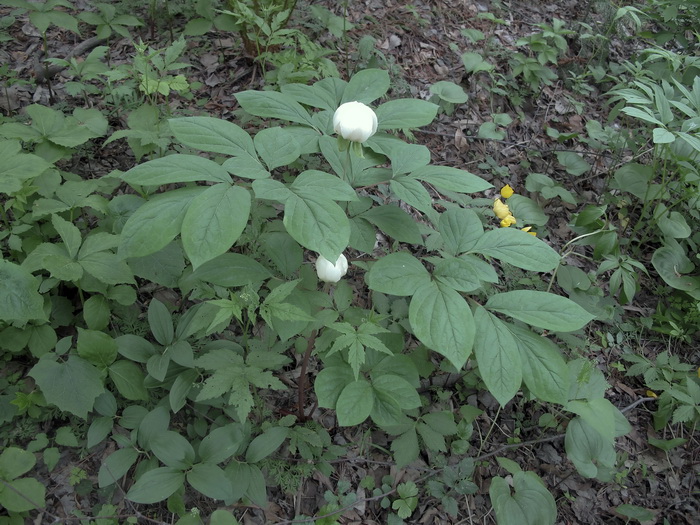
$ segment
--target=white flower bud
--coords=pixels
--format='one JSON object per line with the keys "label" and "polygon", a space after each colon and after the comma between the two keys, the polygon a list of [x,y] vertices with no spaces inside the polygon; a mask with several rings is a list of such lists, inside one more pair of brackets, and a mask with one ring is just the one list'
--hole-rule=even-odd
{"label": "white flower bud", "polygon": [[318,257],[316,263],[316,271],[319,279],[326,282],[335,283],[339,281],[348,271],[348,262],[345,256],[342,253],[334,265],[320,254]]}
{"label": "white flower bud", "polygon": [[347,141],[362,143],[371,137],[377,131],[378,123],[376,115],[372,109],[361,102],[354,101],[345,103],[338,107],[333,118],[333,123],[334,131]]}

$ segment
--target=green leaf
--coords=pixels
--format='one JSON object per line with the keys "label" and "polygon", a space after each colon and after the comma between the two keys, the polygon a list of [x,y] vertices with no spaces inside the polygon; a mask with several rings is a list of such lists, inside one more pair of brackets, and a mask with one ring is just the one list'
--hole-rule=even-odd
{"label": "green leaf", "polygon": [[44,394],[47,401],[60,409],[71,413],[83,419],[87,419],[87,414],[93,407],[95,400],[104,390],[99,370],[82,358],[72,355],[63,363],[55,362],[53,354],[47,354],[30,370],[29,375],[34,378]]}
{"label": "green leaf", "polygon": [[404,410],[410,410],[421,406],[421,401],[417,391],[407,380],[397,375],[391,374],[384,374],[372,380],[372,387],[378,392],[386,394],[394,398],[400,407]]}
{"label": "green leaf", "polygon": [[229,287],[237,287],[244,286],[248,284],[256,284],[268,279],[272,275],[269,270],[252,258],[245,255],[234,253],[225,253],[203,264],[193,272],[192,277],[207,282],[220,286]]}
{"label": "green leaf", "polygon": [[482,178],[467,171],[447,166],[440,166],[430,165],[418,169],[412,172],[410,176],[427,183],[433,185],[442,190],[458,192],[467,194],[481,192],[493,187],[493,185],[487,182]]}
{"label": "green leaf", "polygon": [[332,200],[319,196],[306,195],[302,197],[295,195],[286,200],[283,221],[288,233],[301,245],[324,256],[328,260],[335,262],[348,245],[350,234],[350,227],[348,219],[342,208]]}
{"label": "green leaf", "polygon": [[435,265],[433,276],[436,280],[446,285],[455,290],[463,292],[471,292],[479,289],[482,285],[482,281],[491,282],[498,282],[498,277],[491,265],[475,257],[466,255],[461,257],[452,257],[440,259]]}
{"label": "green leaf", "polygon": [[568,400],[570,386],[569,369],[557,346],[551,341],[526,329],[513,325],[507,326],[513,336],[519,352],[522,364],[523,380],[528,389],[540,400],[564,405]]}
{"label": "green leaf", "polygon": [[395,194],[397,198],[409,205],[425,213],[429,213],[432,209],[432,199],[430,195],[423,185],[417,180],[413,178],[405,176],[400,176],[391,180],[390,185],[391,191]]}
{"label": "green leaf", "polygon": [[295,134],[287,129],[280,127],[270,127],[263,129],[256,134],[254,138],[255,148],[269,170],[271,171],[278,167],[289,165],[295,161],[301,154],[301,149],[295,138]]}
{"label": "green leaf", "polygon": [[616,461],[615,449],[612,443],[604,439],[598,431],[579,417],[575,417],[568,423],[565,439],[565,446],[567,455],[581,475],[587,478],[596,478],[604,482],[611,480]]}
{"label": "green leaf", "polygon": [[495,258],[522,269],[540,272],[548,272],[556,268],[560,261],[560,255],[541,240],[518,229],[508,228],[500,228],[487,231],[476,242],[471,251]]}
{"label": "green leaf", "polygon": [[485,308],[499,312],[534,326],[548,330],[566,332],[579,330],[595,317],[570,299],[550,293],[530,290],[516,290],[492,295],[485,304]]}
{"label": "green leaf", "polygon": [[436,116],[439,108],[437,105],[420,99],[395,99],[387,102],[379,106],[375,112],[377,116],[379,130],[394,129],[403,129],[416,128],[430,124]]}
{"label": "green leaf", "polygon": [[489,391],[503,407],[515,396],[522,382],[522,365],[516,342],[507,326],[502,321],[479,305],[474,312],[474,322],[476,326],[476,331],[474,341],[474,351],[480,374]]}
{"label": "green leaf", "polygon": [[557,513],[555,501],[553,497],[536,474],[532,472],[521,471],[513,475],[513,494],[509,484],[505,479],[497,476],[492,479],[489,494],[496,516],[497,521],[499,525],[554,525]]}
{"label": "green leaf", "polygon": [[198,454],[203,462],[213,464],[221,463],[237,453],[245,440],[241,426],[237,424],[233,423],[225,426],[214,429],[206,436],[201,440],[198,450]]}
{"label": "green leaf", "polygon": [[420,287],[414,294],[409,307],[409,320],[415,336],[428,347],[446,357],[456,369],[460,370],[471,353],[474,341],[475,327],[473,315],[465,300],[454,290],[438,283],[430,282]]}
{"label": "green leaf", "polygon": [[369,288],[379,292],[397,296],[411,296],[421,287],[430,282],[430,274],[418,259],[406,252],[395,252],[380,258],[377,262],[372,265],[366,277]]}
{"label": "green leaf", "polygon": [[412,244],[422,244],[423,240],[416,221],[407,213],[396,205],[382,205],[371,208],[359,215],[373,224],[389,236],[400,242],[406,242]]}
{"label": "green leaf", "polygon": [[0,319],[10,322],[15,321],[25,322],[33,319],[42,320],[47,320],[43,307],[43,297],[38,293],[39,281],[25,269],[11,262],[4,260],[0,260]]}
{"label": "green leaf", "polygon": [[361,378],[346,385],[341,392],[335,406],[339,425],[344,426],[355,426],[365,421],[372,411],[374,404],[374,393],[371,384],[367,381]]}
{"label": "green leaf", "polygon": [[694,265],[686,255],[684,248],[675,241],[671,241],[655,251],[652,257],[652,264],[659,275],[669,286],[687,292],[697,299],[700,297],[700,277],[692,275],[686,275],[693,272],[695,268]]}
{"label": "green leaf", "polygon": [[195,453],[193,448],[187,438],[176,432],[167,430],[154,435],[149,442],[151,450],[158,459],[167,466],[183,470],[191,467],[195,457]]}
{"label": "green leaf", "polygon": [[117,356],[117,344],[109,334],[99,331],[89,330],[77,327],[78,334],[77,349],[79,356],[102,369],[107,367],[114,362]]}
{"label": "green leaf", "polygon": [[233,156],[249,156],[255,158],[255,148],[250,135],[238,126],[228,121],[216,118],[201,117],[182,117],[168,120],[169,126],[175,137],[181,143],[199,150]]}
{"label": "green leaf", "polygon": [[203,181],[231,183],[231,178],[225,169],[217,163],[200,156],[180,154],[173,154],[138,165],[124,173],[120,178],[130,185],[151,186],[160,186],[168,184]]}
{"label": "green leaf", "polygon": [[82,236],[80,231],[76,226],[57,215],[52,215],[51,220],[54,227],[63,241],[66,249],[70,258],[74,259],[76,256],[82,242]]}
{"label": "green leaf", "polygon": [[159,502],[165,500],[183,486],[185,479],[185,475],[181,470],[170,467],[161,467],[149,471],[140,476],[136,482],[126,494],[126,498],[135,503],[150,504]]}
{"label": "green leaf", "polygon": [[417,459],[420,453],[420,449],[417,434],[415,428],[410,428],[410,429],[392,440],[391,449],[398,468],[403,468]]}
{"label": "green leaf", "polygon": [[315,196],[322,197],[337,201],[353,201],[358,199],[354,189],[347,183],[335,176],[328,173],[316,170],[307,170],[297,175],[290,188],[293,192],[303,198],[306,196]]}
{"label": "green leaf", "polygon": [[0,480],[10,481],[30,471],[36,463],[36,458],[32,453],[17,447],[9,446],[0,455]]}
{"label": "green leaf", "polygon": [[108,299],[101,295],[94,295],[85,301],[83,311],[83,317],[88,327],[92,330],[104,330],[109,324],[111,312]]}
{"label": "green leaf", "polygon": [[439,230],[445,246],[445,250],[452,255],[457,255],[471,250],[478,240],[484,233],[483,226],[481,220],[474,210],[468,209],[451,207],[439,216]]}
{"label": "green leaf", "polygon": [[230,511],[221,509],[218,509],[213,512],[210,517],[210,525],[239,525],[239,523]]}
{"label": "green leaf", "polygon": [[605,442],[612,444],[614,441],[616,430],[615,414],[616,408],[610,401],[604,398],[597,398],[588,400],[572,400],[565,405],[566,409],[578,415],[601,435]]}
{"label": "green leaf", "polygon": [[584,160],[582,156],[576,153],[568,151],[560,151],[556,153],[557,159],[564,167],[567,172],[572,175],[577,176],[581,175],[591,169],[591,166]]}
{"label": "green leaf", "polygon": [[119,481],[128,471],[135,462],[139,455],[136,449],[131,447],[127,447],[115,451],[104,460],[101,465],[98,474],[98,487],[103,488]]}
{"label": "green leaf", "polygon": [[282,93],[271,91],[256,91],[250,90],[235,94],[236,98],[243,109],[250,114],[265,118],[273,118],[295,122],[315,127],[313,120],[304,107],[302,106],[291,97]]}
{"label": "green leaf", "polygon": [[87,433],[87,443],[86,445],[88,449],[93,447],[104,441],[113,429],[114,423],[114,419],[111,417],[96,417],[91,423]]}
{"label": "green leaf", "polygon": [[289,428],[285,427],[276,426],[268,429],[262,434],[253,439],[246,451],[246,462],[251,463],[256,463],[268,457],[279,448],[289,435]]}
{"label": "green leaf", "polygon": [[634,519],[640,522],[652,521],[656,517],[655,513],[645,508],[635,505],[627,504],[623,504],[614,508],[614,511],[628,518]]}
{"label": "green leaf", "polygon": [[461,86],[449,81],[439,81],[429,87],[430,92],[438,96],[440,99],[453,104],[462,104],[468,101],[468,95]]}
{"label": "green leaf", "polygon": [[0,506],[4,507],[8,512],[15,513],[24,512],[36,509],[38,504],[41,509],[45,506],[45,486],[33,478],[22,478],[0,485]]}
{"label": "green leaf", "polygon": [[224,184],[219,184],[209,187],[198,195],[192,200],[184,217],[181,234],[183,246],[188,257],[196,270],[200,265],[228,251],[239,238],[247,224],[250,212],[251,200],[249,192],[245,189],[239,186]]}
{"label": "green leaf", "polygon": [[144,385],[145,376],[142,369],[134,362],[127,360],[120,360],[113,363],[109,366],[109,377],[114,383],[118,391],[125,399],[133,401],[147,401],[150,395]]}
{"label": "green leaf", "polygon": [[345,87],[341,103],[356,101],[369,104],[383,96],[388,90],[390,86],[390,78],[387,71],[378,69],[365,69],[354,74]]}
{"label": "green leaf", "polygon": [[163,303],[156,299],[152,299],[149,305],[148,312],[148,319],[149,327],[155,338],[161,345],[168,345],[173,342],[174,334],[174,327],[171,314],[168,309]]}
{"label": "green leaf", "polygon": [[215,500],[228,500],[233,494],[233,490],[230,481],[223,470],[214,464],[202,463],[193,466],[186,476],[187,481],[193,488],[206,496]]}
{"label": "green leaf", "polygon": [[354,380],[354,376],[350,367],[346,366],[330,366],[322,369],[316,377],[314,384],[314,389],[318,400],[319,406],[326,408],[335,409],[337,401],[343,389]]}
{"label": "green leaf", "polygon": [[79,259],[79,263],[87,273],[105,283],[113,285],[125,283],[126,284],[131,284],[135,283],[133,274],[126,262],[110,252],[104,252],[92,253]]}
{"label": "green leaf", "polygon": [[204,190],[200,187],[173,190],[163,194],[155,196],[140,207],[129,217],[121,232],[121,240],[118,252],[123,258],[140,257],[155,253],[167,246],[180,232],[181,226],[187,209],[191,201]]}

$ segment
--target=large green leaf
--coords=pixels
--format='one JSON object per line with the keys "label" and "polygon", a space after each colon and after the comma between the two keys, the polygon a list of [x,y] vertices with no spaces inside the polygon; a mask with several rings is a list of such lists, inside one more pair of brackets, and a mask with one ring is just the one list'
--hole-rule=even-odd
{"label": "large green leaf", "polygon": [[246,156],[255,157],[255,149],[251,137],[240,127],[230,122],[216,118],[200,116],[196,117],[185,117],[169,119],[168,123],[177,140],[186,145],[202,151],[212,152],[232,156]]}
{"label": "large green leaf", "polygon": [[283,221],[288,233],[301,245],[322,255],[330,261],[336,261],[349,244],[350,228],[348,219],[342,208],[332,200],[322,197],[307,195],[301,197],[294,195],[287,199],[285,206],[284,219]]}
{"label": "large green leaf", "polygon": [[4,260],[0,260],[0,319],[10,322],[15,321],[25,322],[32,319],[47,320],[43,308],[43,298],[38,292],[39,282],[32,274],[25,269],[11,262]]}
{"label": "large green leaf", "polygon": [[45,507],[45,486],[34,478],[21,478],[8,482],[4,482],[0,487],[0,506],[12,513],[24,512],[36,509],[38,504],[39,507]]}
{"label": "large green leaf", "polygon": [[432,198],[422,183],[414,178],[406,176],[398,176],[390,181],[390,188],[397,198],[409,205],[425,213],[429,213],[432,209]]}
{"label": "large green leaf", "polygon": [[479,289],[482,285],[482,281],[489,282],[498,282],[498,277],[494,269],[486,262],[474,256],[465,255],[461,257],[454,257],[444,258],[435,263],[435,267],[433,273],[433,277],[437,280],[458,291],[465,292],[471,292]]}
{"label": "large green leaf", "polygon": [[604,482],[611,480],[616,461],[616,455],[613,443],[603,438],[599,432],[580,417],[575,417],[569,423],[566,430],[565,445],[567,456],[574,464],[578,472],[583,476],[589,478],[597,478]]}
{"label": "large green leaf", "polygon": [[248,447],[245,457],[248,463],[256,463],[264,459],[269,456],[279,448],[289,435],[289,428],[285,427],[276,426],[268,429],[264,432],[254,438]]}
{"label": "large green leaf", "polygon": [[390,85],[390,79],[387,71],[378,69],[365,69],[354,74],[345,87],[342,99],[342,103],[356,101],[368,104],[381,97],[386,93]]}
{"label": "large green leaf", "polygon": [[92,276],[105,283],[113,285],[124,283],[131,284],[135,283],[133,273],[126,262],[111,252],[103,251],[104,252],[91,253],[77,260],[84,270]]}
{"label": "large green leaf", "polygon": [[160,467],[144,473],[129,490],[126,495],[126,498],[135,503],[150,504],[165,500],[182,486],[185,480],[185,475],[181,470],[170,467]]}
{"label": "large green leaf", "polygon": [[138,457],[138,451],[132,447],[127,447],[117,450],[104,459],[100,467],[98,474],[98,487],[103,488],[119,481],[128,471],[135,462]]}
{"label": "large green leaf", "polygon": [[520,230],[512,228],[500,228],[485,232],[476,242],[471,251],[495,258],[522,269],[540,272],[547,272],[553,270],[560,262],[560,255],[540,239]]}
{"label": "large green leaf", "polygon": [[268,269],[254,259],[245,255],[234,253],[225,253],[203,264],[193,272],[192,277],[207,282],[226,287],[235,287],[244,286],[247,284],[255,284],[264,281],[272,275]]}
{"label": "large green leaf", "polygon": [[376,291],[397,296],[411,296],[422,286],[430,282],[430,275],[420,261],[413,256],[406,252],[396,252],[380,258],[380,259],[372,265],[366,277],[369,288]]}
{"label": "large green leaf", "polygon": [[415,128],[427,125],[431,123],[437,114],[438,105],[423,100],[415,99],[395,99],[387,102],[379,106],[376,111],[378,122],[378,129],[382,130],[389,129],[402,129]]}
{"label": "large green leaf", "polygon": [[218,164],[206,158],[193,155],[175,154],[146,162],[131,169],[120,177],[130,185],[155,186],[186,182],[204,181],[215,182],[231,182],[231,178],[225,169]]}
{"label": "large green leaf", "polygon": [[498,525],[554,525],[557,515],[555,500],[537,475],[532,472],[520,471],[513,474],[512,485],[513,494],[511,491],[511,485],[503,478],[497,476],[492,479],[489,494]]}
{"label": "large green leaf", "polygon": [[522,365],[516,342],[506,324],[479,305],[474,312],[474,322],[476,326],[476,331],[474,341],[474,351],[480,374],[489,391],[498,401],[503,406],[514,397],[520,387],[522,380]]}
{"label": "large green leaf", "polygon": [[605,398],[596,398],[587,400],[573,400],[567,403],[565,407],[568,410],[580,416],[584,421],[598,432],[606,442],[612,444],[616,434],[616,413],[618,410],[610,401]]}
{"label": "large green leaf", "polygon": [[55,360],[56,356],[52,354],[46,354],[29,372],[41,389],[47,401],[60,409],[86,419],[88,413],[93,407],[95,400],[104,390],[100,371],[84,359],[71,355],[65,362],[60,363]]}
{"label": "large green leaf", "polygon": [[251,200],[249,191],[239,186],[224,184],[218,184],[209,187],[198,195],[192,200],[183,220],[181,231],[182,242],[186,253],[195,269],[204,263],[228,251],[240,236],[247,224],[250,212]]}
{"label": "large green leaf", "polygon": [[416,220],[402,209],[395,205],[390,204],[373,207],[361,214],[360,217],[364,218],[376,226],[386,234],[398,241],[413,244],[422,244],[423,242]]}
{"label": "large green leaf", "polygon": [[311,117],[304,107],[302,106],[291,97],[282,93],[271,91],[258,91],[250,90],[238,93],[235,96],[242,108],[250,114],[265,118],[272,118],[305,124],[314,128],[314,123]]}
{"label": "large green leaf", "polygon": [[195,456],[194,450],[188,439],[174,431],[167,430],[157,434],[151,439],[149,443],[151,450],[158,459],[167,466],[184,470],[192,466]]}
{"label": "large green leaf", "polygon": [[144,385],[145,376],[143,371],[135,362],[128,360],[119,360],[109,365],[109,377],[114,383],[118,391],[125,399],[133,401],[147,401],[150,395]]}
{"label": "large green leaf", "polygon": [[340,393],[336,405],[338,424],[342,426],[353,426],[358,425],[364,421],[370,414],[374,405],[374,393],[370,383],[364,379],[360,379],[347,384]]}
{"label": "large green leaf", "polygon": [[213,464],[207,463],[201,463],[193,466],[186,476],[187,481],[193,488],[206,496],[215,500],[228,500],[233,494],[233,490],[229,479],[221,468]]}
{"label": "large green leaf", "polygon": [[126,222],[121,233],[121,240],[118,252],[121,257],[125,258],[146,256],[156,252],[168,245],[180,232],[182,222],[190,202],[205,189],[198,187],[177,189],[154,197],[136,210]]}
{"label": "large green leaf", "polygon": [[471,250],[477,241],[484,233],[483,226],[481,220],[474,210],[461,208],[452,207],[440,215],[439,224],[439,230],[443,240],[446,251],[454,256]]}
{"label": "large green leaf", "polygon": [[315,196],[322,197],[337,201],[353,201],[358,199],[355,190],[347,183],[336,176],[330,174],[322,171],[314,170],[306,170],[298,175],[290,187],[291,190],[302,198],[306,196]]}
{"label": "large green leaf", "polygon": [[36,463],[36,458],[31,452],[15,447],[10,446],[4,449],[0,455],[0,479],[7,481],[14,479],[24,474],[32,469]]}
{"label": "large green leaf", "polygon": [[514,325],[507,325],[514,338],[521,358],[524,383],[533,394],[540,400],[564,405],[568,400],[570,381],[569,370],[565,360],[554,343],[548,339],[524,328]]}
{"label": "large green leaf", "polygon": [[494,186],[481,178],[467,171],[447,166],[442,166],[428,165],[411,172],[410,176],[435,186],[439,189],[463,193],[472,193],[481,192]]}
{"label": "large green leaf", "polygon": [[270,171],[278,167],[290,164],[296,160],[301,154],[301,149],[295,138],[295,134],[283,127],[269,127],[263,129],[256,134],[254,140],[255,147],[258,153],[267,166]]}
{"label": "large green leaf", "polygon": [[565,332],[577,330],[581,328],[594,318],[594,316],[568,298],[546,292],[527,290],[516,290],[492,295],[484,306],[488,309],[499,312],[534,326],[548,330]]}
{"label": "large green leaf", "polygon": [[428,347],[446,357],[456,369],[460,369],[464,365],[472,350],[475,332],[475,325],[473,315],[466,301],[453,289],[435,282],[429,282],[420,287],[413,295],[409,308],[409,321],[415,336]]}
{"label": "large green leaf", "polygon": [[329,366],[322,369],[316,377],[314,384],[314,388],[318,401],[319,406],[334,409],[341,392],[350,383],[354,380],[353,370],[348,366]]}
{"label": "large green leaf", "polygon": [[700,277],[688,274],[694,271],[695,266],[686,255],[684,249],[675,241],[670,240],[668,243],[655,251],[652,257],[652,264],[660,276],[669,286],[686,292],[696,299],[700,299]]}

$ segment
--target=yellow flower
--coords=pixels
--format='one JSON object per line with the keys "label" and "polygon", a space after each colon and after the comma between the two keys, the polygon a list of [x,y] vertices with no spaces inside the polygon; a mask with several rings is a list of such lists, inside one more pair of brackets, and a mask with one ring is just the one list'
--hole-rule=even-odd
{"label": "yellow flower", "polygon": [[516,218],[512,215],[510,214],[504,218],[500,223],[501,227],[505,228],[510,226],[516,223]]}
{"label": "yellow flower", "polygon": [[647,390],[646,393],[647,397],[657,398],[658,397],[656,393],[651,390]]}
{"label": "yellow flower", "polygon": [[526,226],[528,227],[521,228],[521,230],[530,234],[531,235],[535,236],[537,235],[536,232],[529,231],[533,228],[530,226]]}
{"label": "yellow flower", "polygon": [[506,199],[510,197],[514,194],[514,191],[511,186],[507,184],[502,189],[501,187],[500,193],[502,197]]}
{"label": "yellow flower", "polygon": [[496,216],[500,219],[506,219],[511,213],[509,207],[505,204],[499,199],[495,199],[493,207],[494,212]]}

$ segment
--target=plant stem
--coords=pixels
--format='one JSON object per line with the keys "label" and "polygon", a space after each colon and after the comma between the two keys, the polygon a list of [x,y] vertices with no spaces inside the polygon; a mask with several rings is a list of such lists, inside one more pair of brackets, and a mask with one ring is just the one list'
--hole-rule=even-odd
{"label": "plant stem", "polygon": [[298,382],[298,420],[303,422],[309,418],[304,414],[305,397],[305,393],[307,386],[307,369],[311,354],[313,350],[318,331],[317,330],[313,330],[308,340],[307,348],[302,361],[300,375]]}

